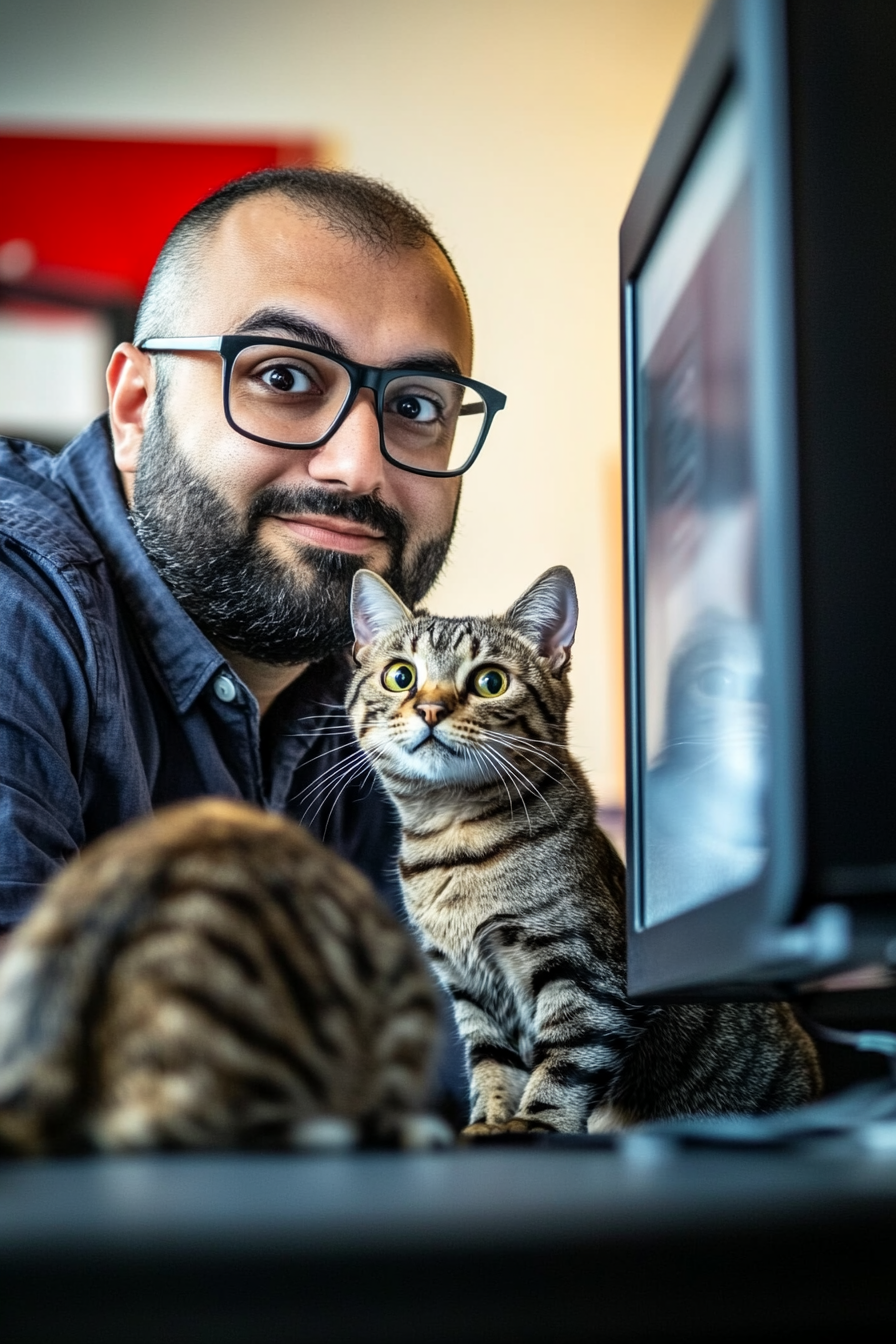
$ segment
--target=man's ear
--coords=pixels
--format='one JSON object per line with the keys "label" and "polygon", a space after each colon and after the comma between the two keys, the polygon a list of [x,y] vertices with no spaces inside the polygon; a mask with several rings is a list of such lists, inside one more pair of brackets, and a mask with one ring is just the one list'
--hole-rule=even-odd
{"label": "man's ear", "polygon": [[150,357],[128,342],[116,347],[109,364],[106,376],[115,462],[121,474],[128,503],[132,500],[134,478],[143,437],[149,400],[154,387],[154,373]]}
{"label": "man's ear", "polygon": [[353,653],[356,661],[361,650],[382,634],[407,620],[413,619],[413,615],[382,577],[371,571],[362,568],[354,575],[351,598],[351,616],[355,639]]}
{"label": "man's ear", "polygon": [[578,615],[578,608],[575,584],[571,571],[564,566],[554,566],[540,576],[513,605],[506,614],[507,620],[521,633],[536,646],[540,655],[548,660],[552,671],[559,672],[569,661],[571,647],[574,641]]}

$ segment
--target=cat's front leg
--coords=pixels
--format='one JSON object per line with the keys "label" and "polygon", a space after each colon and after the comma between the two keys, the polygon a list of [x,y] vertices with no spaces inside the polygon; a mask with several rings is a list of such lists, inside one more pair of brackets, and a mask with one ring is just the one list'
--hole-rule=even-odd
{"label": "cat's front leg", "polygon": [[507,1130],[546,1129],[564,1133],[585,1132],[589,1114],[609,1097],[628,1052],[641,1030],[624,997],[614,991],[586,988],[572,980],[559,979],[545,986],[539,996],[536,1013],[536,1038],[532,1053],[533,1067],[516,1115],[506,1126]]}
{"label": "cat's front leg", "polygon": [[524,1093],[530,1072],[517,1048],[518,1025],[511,1000],[495,991],[495,985],[465,972],[465,967],[452,966],[444,956],[433,962],[452,999],[457,1029],[465,1046],[470,1084],[470,1124],[462,1133],[467,1134],[472,1126],[500,1126],[513,1116]]}
{"label": "cat's front leg", "polygon": [[511,1048],[487,1041],[468,1043],[468,1062],[470,1077],[470,1120],[468,1128],[481,1125],[495,1126],[502,1125],[515,1114],[525,1090],[530,1075],[519,1055]]}
{"label": "cat's front leg", "polygon": [[470,1123],[462,1133],[467,1136],[490,1132],[502,1128],[515,1115],[529,1078],[529,1073],[517,1052],[509,1047],[486,1041],[468,1044],[468,1055],[471,1083],[471,1100]]}
{"label": "cat's front leg", "polygon": [[529,1079],[529,1071],[521,1057],[499,1026],[483,1008],[469,998],[456,997],[454,1006],[458,1029],[466,1047],[470,1086],[470,1124],[464,1134],[473,1126],[495,1126],[506,1122],[517,1110]]}

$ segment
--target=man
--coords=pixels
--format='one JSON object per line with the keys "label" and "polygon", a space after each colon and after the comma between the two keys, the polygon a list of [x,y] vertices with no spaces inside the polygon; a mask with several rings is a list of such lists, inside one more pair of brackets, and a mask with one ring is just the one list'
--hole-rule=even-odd
{"label": "man", "polygon": [[0,925],[9,929],[26,913],[43,883],[94,836],[165,803],[205,793],[241,797],[298,818],[364,870],[388,896],[396,838],[394,816],[356,754],[339,707],[350,670],[349,594],[353,573],[363,565],[383,574],[410,604],[420,599],[436,579],[450,544],[463,470],[473,459],[503,396],[469,379],[473,339],[465,294],[451,261],[424,218],[396,192],[355,175],[303,170],[268,170],[227,185],[178,224],[155,266],[139,315],[134,343],[118,346],[108,368],[109,410],[55,459],[29,444],[0,441]]}

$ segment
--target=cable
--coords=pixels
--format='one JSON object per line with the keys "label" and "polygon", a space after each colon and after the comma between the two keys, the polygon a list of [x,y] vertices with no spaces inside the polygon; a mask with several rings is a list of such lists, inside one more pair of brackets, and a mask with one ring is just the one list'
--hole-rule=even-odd
{"label": "cable", "polygon": [[801,1025],[812,1035],[819,1039],[853,1048],[859,1051],[882,1054],[887,1058],[892,1079],[896,1083],[896,1033],[884,1031],[866,1030],[855,1032],[829,1027],[817,1021],[792,1004],[794,1013]]}

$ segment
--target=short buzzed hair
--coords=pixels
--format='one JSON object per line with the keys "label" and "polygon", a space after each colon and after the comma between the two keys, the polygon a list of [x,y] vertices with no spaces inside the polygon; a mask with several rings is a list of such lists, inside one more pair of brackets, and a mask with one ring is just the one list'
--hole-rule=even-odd
{"label": "short buzzed hair", "polygon": [[398,191],[384,183],[353,172],[331,169],[285,167],[264,169],[233,180],[207,196],[183,216],[171,232],[153,268],[137,315],[134,339],[137,343],[148,338],[179,335],[178,327],[202,245],[231,208],[246,198],[275,193],[319,217],[328,228],[375,253],[392,253],[403,247],[422,248],[429,239],[438,247],[450,265],[466,302],[467,295],[452,259],[425,214]]}

